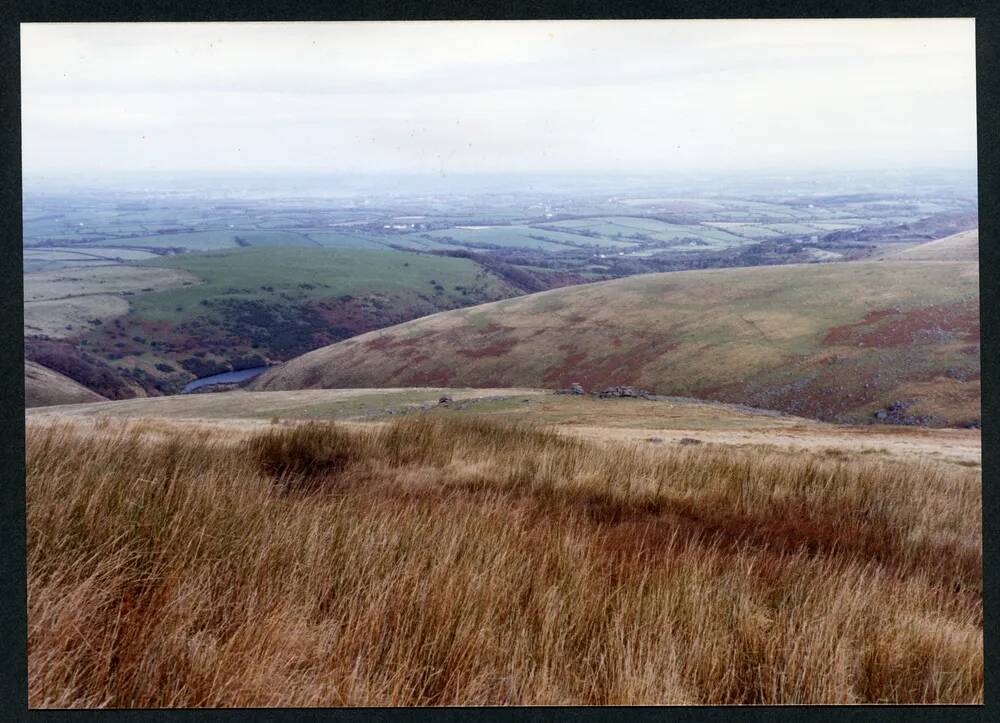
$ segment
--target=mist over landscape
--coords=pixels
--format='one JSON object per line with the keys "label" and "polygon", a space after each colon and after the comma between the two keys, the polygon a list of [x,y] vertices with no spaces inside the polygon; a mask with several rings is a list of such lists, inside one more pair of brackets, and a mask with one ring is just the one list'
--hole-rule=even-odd
{"label": "mist over landscape", "polygon": [[29,691],[32,707],[146,707],[560,704],[982,703],[981,398],[974,21],[965,19],[884,20],[61,24],[22,24],[24,334],[29,552]]}

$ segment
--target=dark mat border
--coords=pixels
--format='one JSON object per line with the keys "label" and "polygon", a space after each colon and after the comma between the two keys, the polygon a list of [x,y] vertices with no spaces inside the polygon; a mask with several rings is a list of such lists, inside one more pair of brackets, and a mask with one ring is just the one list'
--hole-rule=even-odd
{"label": "dark mat border", "polygon": [[[751,721],[794,720],[980,721],[1000,720],[1000,650],[997,607],[1000,602],[1000,503],[997,411],[1000,407],[997,303],[1000,290],[1000,215],[998,211],[1000,156],[998,47],[1000,43],[1000,4],[988,1],[906,0],[820,2],[813,0],[682,2],[609,2],[553,0],[486,2],[479,0],[379,0],[346,4],[315,0],[235,1],[159,0],[141,3],[127,0],[7,0],[0,8],[0,240],[0,327],[3,341],[0,358],[0,564],[0,720],[243,721],[516,721],[566,720],[579,721],[716,721],[734,718]],[[986,706],[941,707],[879,706],[602,708],[288,709],[98,711],[31,711],[27,710],[25,516],[24,512],[22,286],[21,220],[19,22],[459,19],[642,18],[790,18],[795,17],[975,17],[977,21],[977,53],[983,397],[984,569],[986,669]]]}

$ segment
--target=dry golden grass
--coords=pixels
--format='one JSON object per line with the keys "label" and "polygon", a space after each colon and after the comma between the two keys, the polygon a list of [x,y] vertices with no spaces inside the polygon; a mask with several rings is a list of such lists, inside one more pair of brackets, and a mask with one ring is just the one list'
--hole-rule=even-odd
{"label": "dry golden grass", "polygon": [[[935,378],[952,369],[971,381],[979,375],[979,324],[974,302],[979,292],[975,261],[929,262],[895,260],[710,269],[646,274],[561,288],[436,314],[360,335],[311,351],[263,373],[250,384],[256,390],[423,386],[563,388],[576,381],[589,390],[625,384],[669,395],[749,404],[822,419],[868,421],[875,411],[907,397],[898,388],[909,381]],[[925,400],[938,426],[959,426],[978,418],[975,406],[939,408]],[[872,315],[890,315],[874,323]]]}
{"label": "dry golden grass", "polygon": [[221,431],[187,436],[118,420],[28,427],[29,681],[32,707],[936,702],[981,703],[983,683],[979,474],[961,466],[883,461],[876,455],[770,455],[709,445],[674,446],[598,445],[545,430],[468,420],[414,417],[367,429],[318,424],[261,426],[251,434]]}

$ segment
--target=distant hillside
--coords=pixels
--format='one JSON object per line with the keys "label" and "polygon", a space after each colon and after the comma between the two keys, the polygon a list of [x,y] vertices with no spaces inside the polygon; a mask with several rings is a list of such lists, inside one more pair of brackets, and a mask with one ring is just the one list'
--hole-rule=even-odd
{"label": "distant hillside", "polygon": [[973,262],[978,261],[979,234],[978,229],[974,229],[888,253],[882,258],[904,261],[962,261]]}
{"label": "distant hillside", "polygon": [[[102,368],[106,379],[121,377],[118,383],[97,387],[75,372],[71,376],[112,397],[176,392],[194,378],[284,360],[353,335],[441,311],[519,295],[522,290],[474,260],[390,250],[314,248],[300,247],[243,248],[160,257],[133,265],[74,268],[25,275],[25,332],[27,357],[65,373],[85,366]],[[128,393],[110,393],[110,386],[133,389]]]}
{"label": "distant hillside", "polygon": [[33,407],[106,401],[106,398],[94,392],[71,379],[55,371],[34,362],[25,360],[24,376],[25,388],[25,407]]}
{"label": "distant hillside", "polygon": [[430,316],[318,349],[266,373],[254,385],[259,389],[415,386],[521,386],[564,387],[576,381],[589,389],[621,384],[636,385],[658,393],[749,404],[829,420],[853,421],[876,418],[888,422],[952,425],[972,424],[980,419],[978,267],[974,262],[904,261],[900,258],[865,262],[726,269],[644,275],[550,291]]}

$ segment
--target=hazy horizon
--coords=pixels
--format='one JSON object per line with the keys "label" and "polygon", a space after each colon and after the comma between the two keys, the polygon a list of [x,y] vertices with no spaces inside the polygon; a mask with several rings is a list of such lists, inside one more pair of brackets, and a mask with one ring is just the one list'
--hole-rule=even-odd
{"label": "hazy horizon", "polygon": [[612,174],[478,173],[433,174],[409,173],[337,174],[317,172],[123,172],[103,175],[85,174],[24,176],[22,189],[25,194],[69,194],[112,193],[117,195],[276,199],[401,198],[508,195],[522,195],[598,197],[665,195],[681,197],[743,197],[824,196],[863,194],[949,195],[972,198],[978,193],[978,179],[974,169],[927,169],[897,170],[885,169],[866,171],[745,172],[686,174]]}
{"label": "hazy horizon", "polygon": [[358,23],[22,24],[22,113],[23,165],[25,178],[203,175],[487,176],[494,175],[665,176],[956,170],[974,173],[976,158],[974,20],[878,20],[696,21],[571,21]]}

